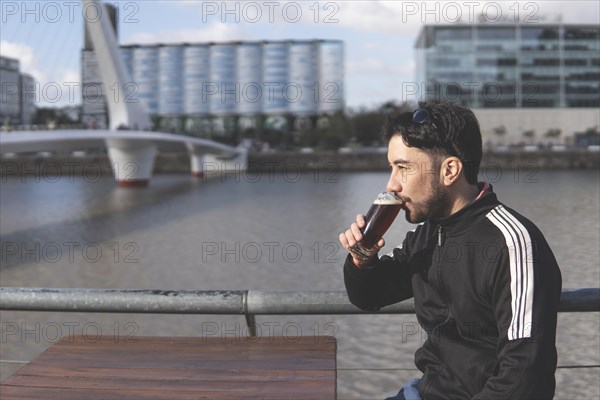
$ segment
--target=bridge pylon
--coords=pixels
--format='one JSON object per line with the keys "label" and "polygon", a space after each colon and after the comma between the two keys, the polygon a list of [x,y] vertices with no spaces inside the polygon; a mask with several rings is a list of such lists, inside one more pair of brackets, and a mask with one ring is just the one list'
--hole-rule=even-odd
{"label": "bridge pylon", "polygon": [[193,177],[202,178],[204,175],[204,153],[199,153],[189,152],[190,161],[191,165],[191,173]]}
{"label": "bridge pylon", "polygon": [[151,142],[130,141],[119,139],[106,139],[108,154],[115,180],[118,186],[126,188],[137,187],[144,187],[148,186],[152,172],[157,151],[157,146]]}

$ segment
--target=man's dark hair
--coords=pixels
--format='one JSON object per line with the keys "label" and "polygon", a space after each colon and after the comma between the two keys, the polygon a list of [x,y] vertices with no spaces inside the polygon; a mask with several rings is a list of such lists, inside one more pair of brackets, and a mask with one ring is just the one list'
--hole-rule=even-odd
{"label": "man's dark hair", "polygon": [[428,111],[430,119],[422,122],[413,122],[413,112],[408,112],[397,115],[390,115],[386,120],[382,129],[382,135],[385,141],[389,142],[393,136],[400,135],[406,145],[420,149],[427,153],[437,165],[443,157],[454,156],[460,159],[463,165],[465,176],[469,184],[476,184],[482,155],[482,140],[478,122],[473,112],[466,108],[447,102],[419,102],[419,108]]}

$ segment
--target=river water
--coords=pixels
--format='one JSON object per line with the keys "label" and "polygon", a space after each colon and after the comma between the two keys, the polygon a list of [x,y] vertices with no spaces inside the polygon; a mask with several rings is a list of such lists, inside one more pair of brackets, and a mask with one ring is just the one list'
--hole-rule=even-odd
{"label": "river water", "polygon": [[[2,258],[0,278],[2,286],[192,289],[331,290],[344,289],[341,266],[345,256],[336,239],[358,212],[365,212],[376,193],[385,187],[387,173],[339,173],[331,170],[302,172],[293,169],[282,173],[230,174],[220,178],[198,179],[183,175],[156,175],[147,189],[118,189],[110,177],[88,179],[68,177],[3,177],[0,189]],[[482,178],[491,181],[501,201],[533,220],[546,236],[561,267],[564,288],[600,287],[600,190],[598,171],[541,171],[531,169],[487,170]],[[346,399],[377,399],[394,394],[405,381],[419,375],[413,364],[413,354],[425,338],[413,316],[365,315],[357,316],[270,316],[257,318],[259,335],[335,334],[338,340],[338,397]],[[92,338],[99,333],[122,339],[138,335],[207,335],[243,336],[247,333],[243,317],[15,312],[2,312],[2,360],[28,361],[63,335],[84,334]],[[600,359],[599,313],[564,313],[559,316],[557,390],[556,399],[600,399],[599,369]],[[386,251],[399,243],[410,226],[401,216],[388,233]],[[20,364],[2,362],[2,379],[14,371]]]}

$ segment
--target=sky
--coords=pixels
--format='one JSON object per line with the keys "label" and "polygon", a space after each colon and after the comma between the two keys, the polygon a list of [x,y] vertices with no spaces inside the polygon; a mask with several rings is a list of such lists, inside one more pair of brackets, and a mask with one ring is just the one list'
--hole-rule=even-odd
{"label": "sky", "polygon": [[[587,1],[399,1],[200,1],[112,0],[113,4],[121,11],[118,26],[120,44],[130,44],[257,40],[335,39],[345,41],[345,87],[346,105],[352,108],[375,107],[389,100],[400,102],[408,99],[402,92],[403,84],[415,82],[415,42],[423,24],[475,23],[482,15],[490,25],[518,21],[529,26],[560,21],[564,23],[600,23],[600,2],[593,0]],[[97,19],[97,9],[74,0],[12,1],[0,0],[0,55],[20,59],[21,71],[33,75],[38,83],[37,106],[80,105],[80,65],[84,18]]]}

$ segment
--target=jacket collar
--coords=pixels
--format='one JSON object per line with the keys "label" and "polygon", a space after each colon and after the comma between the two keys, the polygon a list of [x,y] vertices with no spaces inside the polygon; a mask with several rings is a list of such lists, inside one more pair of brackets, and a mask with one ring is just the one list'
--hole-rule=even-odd
{"label": "jacket collar", "polygon": [[432,224],[439,225],[447,231],[461,231],[472,224],[477,219],[486,214],[494,207],[499,204],[496,194],[494,193],[492,185],[486,182],[479,182],[478,185],[480,192],[476,199],[473,200],[460,210],[450,216],[435,220],[430,221]]}

